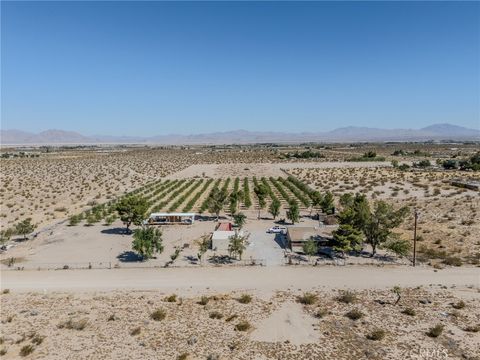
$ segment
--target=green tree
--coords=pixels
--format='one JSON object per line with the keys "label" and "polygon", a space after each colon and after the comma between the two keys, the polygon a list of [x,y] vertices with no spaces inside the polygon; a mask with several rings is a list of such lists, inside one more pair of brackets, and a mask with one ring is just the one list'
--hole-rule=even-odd
{"label": "green tree", "polygon": [[71,215],[69,219],[69,226],[75,226],[79,224],[81,220],[79,216],[80,215]]}
{"label": "green tree", "polygon": [[97,217],[92,213],[91,213],[87,216],[86,221],[86,226],[91,226],[96,223],[98,222]]}
{"label": "green tree", "polygon": [[270,204],[269,208],[269,212],[273,217],[274,221],[280,212],[281,203],[280,202],[277,198],[274,198]]}
{"label": "green tree", "polygon": [[143,259],[148,259],[152,257],[155,252],[162,253],[164,248],[162,242],[162,232],[158,228],[142,226],[142,227],[134,230],[133,237],[132,249],[138,253]]}
{"label": "green tree", "polygon": [[199,243],[198,242],[199,247],[199,251],[197,254],[198,259],[202,262],[203,256],[208,250],[211,246],[211,240],[210,235],[203,235],[201,239]]}
{"label": "green tree", "polygon": [[458,164],[456,160],[450,159],[442,162],[442,165],[444,169],[454,169],[458,168]]}
{"label": "green tree", "polygon": [[407,256],[410,252],[411,246],[409,241],[397,238],[392,234],[393,238],[387,241],[383,246],[383,248],[392,252],[398,256],[402,256],[400,257]]}
{"label": "green tree", "polygon": [[311,196],[311,203],[310,216],[311,216],[313,208],[317,208],[322,205],[321,204],[323,200],[322,194],[318,191],[314,191],[310,196]]}
{"label": "green tree", "polygon": [[8,242],[15,233],[15,229],[13,228],[10,228],[0,231],[0,244],[4,244],[4,243]]}
{"label": "green tree", "polygon": [[[341,225],[349,225],[354,229],[362,232],[367,243],[371,245],[372,249],[372,256],[375,254],[378,247],[397,239],[397,235],[392,230],[401,224],[405,218],[408,210],[405,206],[395,211],[393,206],[383,201],[379,201],[374,204],[373,211],[365,195],[361,194],[356,194],[352,201],[350,200],[344,202],[347,207],[339,214],[338,218]],[[392,243],[394,248],[401,252],[402,243]]]}
{"label": "green tree", "polygon": [[246,243],[247,237],[236,233],[234,235],[230,237],[230,239],[228,249],[229,253],[232,258],[232,254],[236,259],[237,255],[238,255],[240,261],[242,259],[242,255],[246,248]]}
{"label": "green tree", "polygon": [[372,256],[376,255],[376,249],[380,246],[396,236],[392,229],[399,226],[404,220],[407,214],[408,210],[405,206],[396,211],[392,205],[387,203],[384,201],[379,201],[375,203],[374,208],[363,230],[367,243],[371,245],[372,249]]}
{"label": "green tree", "polygon": [[209,196],[208,203],[208,208],[209,212],[216,215],[216,219],[218,222],[219,215],[223,208],[226,202],[227,198],[227,193],[226,189],[213,188]]}
{"label": "green tree", "polygon": [[359,251],[361,248],[361,244],[363,239],[363,235],[361,231],[352,227],[351,225],[347,224],[341,224],[338,229],[333,232],[333,238],[335,243],[333,247],[335,251],[340,251],[343,255],[347,252],[354,251]]}
{"label": "green tree", "polygon": [[310,263],[311,261],[311,257],[317,254],[318,250],[317,242],[314,239],[310,238],[310,239],[303,243],[303,251],[308,257]]}
{"label": "green tree", "polygon": [[294,224],[299,221],[300,216],[298,203],[295,201],[291,201],[289,205],[289,209],[286,214],[288,219]]}
{"label": "green tree", "polygon": [[19,235],[23,235],[25,240],[27,239],[27,235],[33,232],[36,226],[35,225],[31,223],[32,218],[26,218],[26,219],[18,223],[15,228],[15,233]]}
{"label": "green tree", "polygon": [[342,196],[340,200],[344,209],[338,216],[340,224],[348,224],[357,229],[363,231],[367,224],[370,218],[371,214],[371,209],[368,200],[364,194],[357,193],[354,197],[350,197]]}
{"label": "green tree", "polygon": [[240,212],[234,215],[234,222],[236,226],[238,226],[239,229],[242,229],[246,222],[246,215]]}
{"label": "green tree", "polygon": [[328,190],[322,198],[321,205],[322,212],[326,214],[333,214],[335,211],[334,203],[334,199],[333,194],[329,191]]}
{"label": "green tree", "polygon": [[143,197],[135,196],[128,196],[121,199],[117,204],[116,209],[122,221],[126,226],[127,233],[129,232],[129,228],[132,223],[138,226],[142,224],[142,222],[145,218],[148,207],[148,202]]}
{"label": "green tree", "polygon": [[233,216],[237,211],[237,205],[239,201],[240,197],[240,192],[238,191],[232,191],[230,195],[229,196],[229,210],[231,215]]}
{"label": "green tree", "polygon": [[341,195],[339,199],[339,202],[343,209],[345,209],[353,206],[354,202],[354,196],[350,193],[345,193]]}
{"label": "green tree", "polygon": [[109,226],[113,224],[116,220],[117,219],[115,214],[108,216],[105,218],[105,225]]}
{"label": "green tree", "polygon": [[266,205],[266,197],[269,193],[268,190],[265,185],[261,184],[258,184],[258,185],[254,187],[254,191],[258,199],[258,205],[259,203],[258,210],[258,219],[260,219],[260,215],[261,209],[263,209]]}

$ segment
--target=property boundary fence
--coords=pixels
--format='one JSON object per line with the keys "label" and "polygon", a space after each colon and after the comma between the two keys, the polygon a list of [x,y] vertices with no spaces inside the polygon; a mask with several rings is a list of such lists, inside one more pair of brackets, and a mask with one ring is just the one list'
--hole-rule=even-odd
{"label": "property boundary fence", "polygon": [[235,266],[266,266],[266,259],[246,259],[244,260],[235,260],[231,262],[211,261],[203,263],[177,264],[173,263],[157,264],[137,262],[91,262],[57,263],[15,263],[10,266],[4,265],[0,266],[1,271],[43,270],[79,270],[102,269],[127,269],[142,268],[146,269],[179,268],[186,268],[220,266],[230,267]]}
{"label": "property boundary fence", "polygon": [[365,261],[353,262],[348,259],[336,258],[313,258],[309,261],[304,258],[292,257],[290,260],[288,257],[284,259],[284,265],[287,266],[383,266],[392,265],[399,266],[404,265],[409,267],[410,263],[404,263],[406,262],[384,260],[380,259],[373,259],[369,261]]}

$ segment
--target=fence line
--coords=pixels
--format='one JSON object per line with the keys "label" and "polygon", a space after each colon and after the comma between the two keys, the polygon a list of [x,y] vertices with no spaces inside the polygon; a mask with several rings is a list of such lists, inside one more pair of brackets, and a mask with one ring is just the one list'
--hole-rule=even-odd
{"label": "fence line", "polygon": [[378,259],[369,261],[349,262],[348,259],[336,258],[314,258],[310,261],[303,258],[294,257],[290,258],[284,258],[284,266],[368,266],[403,265],[411,265],[406,263],[397,261],[390,261]]}
{"label": "fence line", "polygon": [[212,259],[210,261],[205,263],[177,264],[169,262],[162,264],[135,262],[85,262],[63,263],[15,263],[11,265],[2,265],[0,269],[4,271],[41,270],[78,270],[101,269],[141,269],[180,268],[197,267],[220,266],[225,266],[229,267],[236,266],[266,266],[266,259],[257,259],[235,260],[228,262]]}

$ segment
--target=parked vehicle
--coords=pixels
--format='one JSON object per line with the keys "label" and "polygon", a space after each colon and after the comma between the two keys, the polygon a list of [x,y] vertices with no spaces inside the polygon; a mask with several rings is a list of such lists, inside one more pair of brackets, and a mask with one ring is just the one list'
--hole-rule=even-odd
{"label": "parked vehicle", "polygon": [[285,234],[286,232],[286,228],[281,226],[275,226],[267,230],[267,233],[280,233]]}

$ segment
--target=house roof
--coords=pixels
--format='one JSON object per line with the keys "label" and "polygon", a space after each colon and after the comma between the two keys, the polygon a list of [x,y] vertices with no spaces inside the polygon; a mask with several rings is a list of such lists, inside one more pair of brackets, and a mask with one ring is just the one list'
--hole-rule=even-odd
{"label": "house roof", "polygon": [[214,231],[212,235],[212,240],[223,240],[228,239],[232,236],[235,235],[235,231]]}
{"label": "house roof", "polygon": [[152,213],[151,212],[150,217],[157,217],[174,216],[187,217],[191,217],[195,216],[195,213]]}
{"label": "house roof", "polygon": [[332,229],[324,227],[312,227],[296,226],[292,226],[287,228],[287,233],[291,241],[306,241],[313,237],[314,238],[320,237],[321,238],[330,237]]}
{"label": "house roof", "polygon": [[219,223],[217,227],[216,231],[232,231],[232,224],[227,222],[223,222],[225,223]]}

